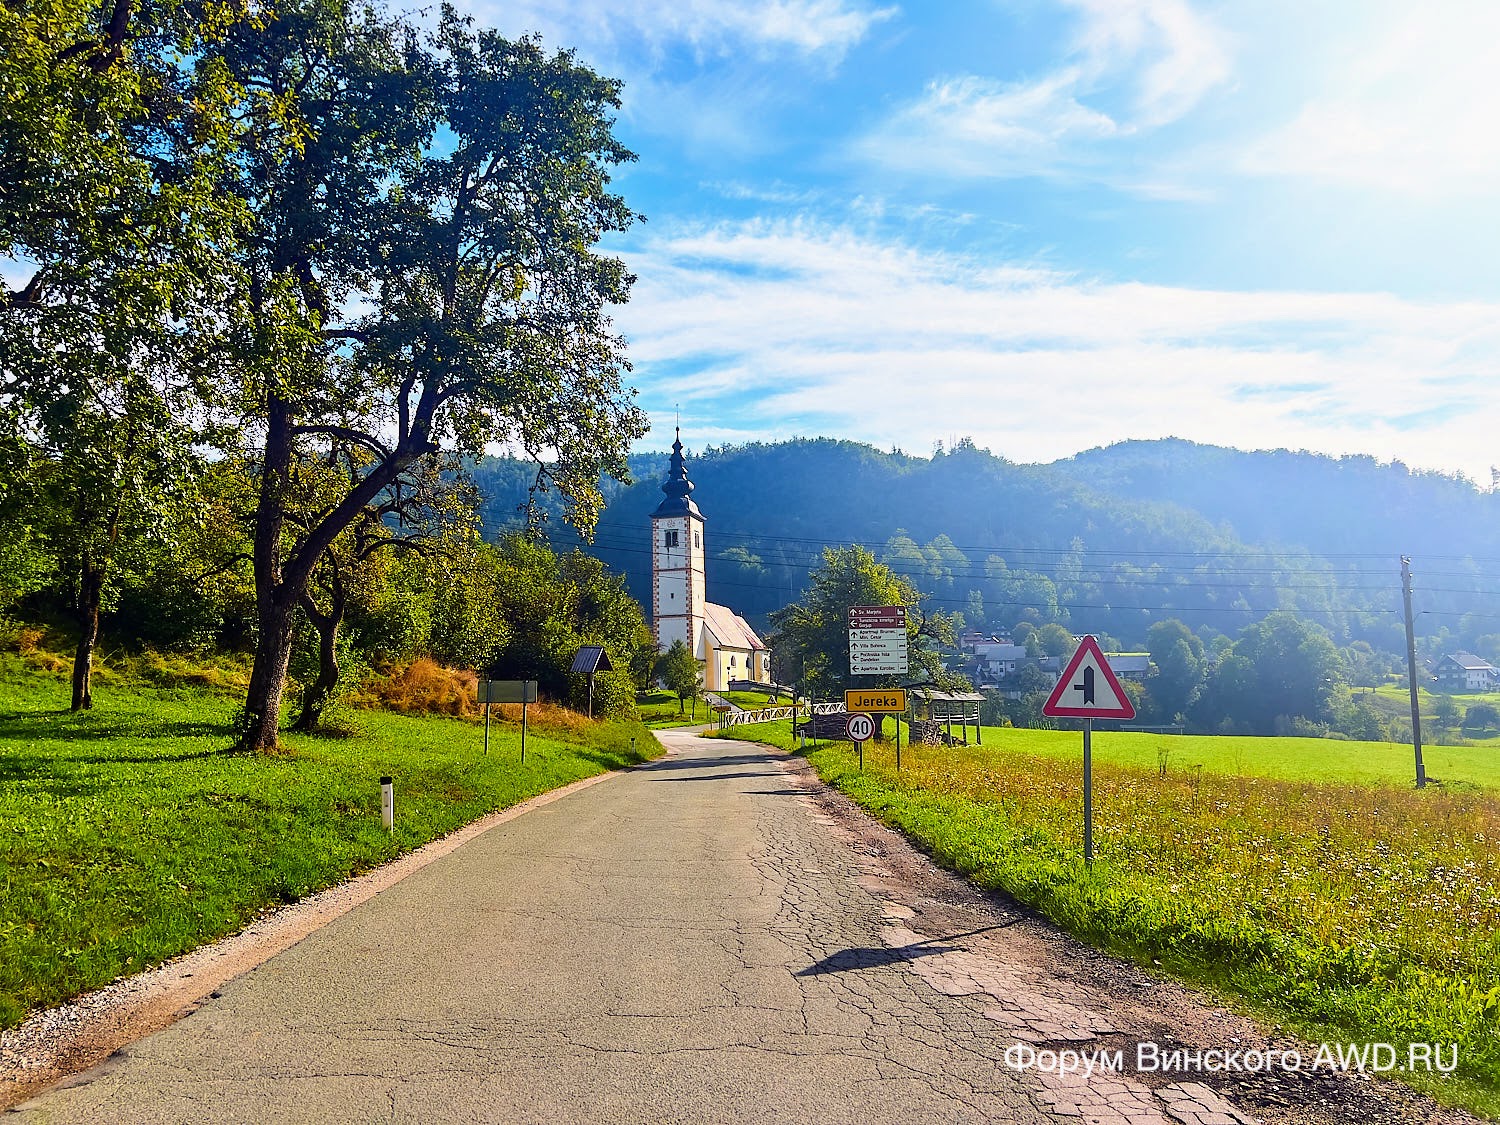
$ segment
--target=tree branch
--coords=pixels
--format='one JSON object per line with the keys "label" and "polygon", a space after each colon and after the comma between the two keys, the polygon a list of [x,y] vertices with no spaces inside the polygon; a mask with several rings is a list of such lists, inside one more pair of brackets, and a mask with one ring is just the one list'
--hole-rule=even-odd
{"label": "tree branch", "polygon": [[339,439],[367,448],[383,460],[393,457],[393,452],[371,435],[351,428],[334,425],[296,425],[291,428],[292,435],[320,434]]}

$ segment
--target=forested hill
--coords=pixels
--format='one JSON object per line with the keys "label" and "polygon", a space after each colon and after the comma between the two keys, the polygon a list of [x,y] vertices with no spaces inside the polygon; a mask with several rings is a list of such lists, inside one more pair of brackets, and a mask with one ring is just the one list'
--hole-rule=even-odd
{"label": "forested hill", "polygon": [[1087,451],[1047,467],[1077,484],[1110,495],[1174,503],[1227,526],[1243,541],[1274,545],[1292,545],[1327,554],[1358,553],[1500,557],[1500,492],[1480,491],[1469,482],[1433,472],[1413,472],[1400,463],[1384,463],[1362,456],[1336,458],[1284,450],[1248,452],[1173,439],[1125,442]]}
{"label": "forested hill", "polygon": [[[799,595],[823,547],[860,543],[916,582],[938,608],[962,611],[970,625],[1003,630],[1019,620],[1058,621],[1136,645],[1152,622],[1169,615],[1230,636],[1271,611],[1290,608],[1329,628],[1342,643],[1362,639],[1391,652],[1401,648],[1397,555],[1434,559],[1425,602],[1430,633],[1448,627],[1455,642],[1467,633],[1500,633],[1500,621],[1462,614],[1500,614],[1500,599],[1482,592],[1500,589],[1500,550],[1494,521],[1500,498],[1459,480],[1358,459],[1335,460],[1306,454],[1252,454],[1176,441],[1121,444],[1050,465],[1016,465],[965,442],[927,459],[832,439],[798,439],[689,453],[689,469],[706,522],[709,595],[762,624],[767,613]],[[660,503],[665,454],[632,457],[633,486],[612,486],[591,552],[627,575],[633,592],[649,607],[649,513]],[[518,463],[489,459],[477,469],[490,531],[515,522],[532,475]],[[553,541],[564,547],[575,544],[550,502]]]}

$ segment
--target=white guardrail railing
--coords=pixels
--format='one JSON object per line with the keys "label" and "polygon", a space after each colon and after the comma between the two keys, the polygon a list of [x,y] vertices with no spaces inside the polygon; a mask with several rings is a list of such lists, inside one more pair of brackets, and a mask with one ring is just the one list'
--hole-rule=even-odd
{"label": "white guardrail railing", "polygon": [[[745,710],[725,713],[720,716],[719,723],[720,730],[735,726],[770,721],[792,717],[799,713],[799,708],[791,704],[757,710]],[[812,710],[814,714],[823,715],[841,713],[845,711],[845,706],[842,702],[813,704]]]}

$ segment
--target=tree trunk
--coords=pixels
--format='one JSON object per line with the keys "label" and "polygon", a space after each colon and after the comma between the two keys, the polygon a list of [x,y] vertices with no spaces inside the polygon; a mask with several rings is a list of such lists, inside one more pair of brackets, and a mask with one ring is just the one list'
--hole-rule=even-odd
{"label": "tree trunk", "polygon": [[293,639],[294,613],[300,594],[288,595],[282,579],[281,535],[285,520],[284,492],[292,458],[291,418],[286,404],[274,394],[267,395],[267,435],[255,521],[253,558],[256,590],[258,635],[250,682],[235,749],[239,751],[273,753],[278,745],[280,710]]}
{"label": "tree trunk", "polygon": [[318,610],[311,596],[304,597],[302,607],[319,635],[319,670],[316,679],[304,691],[299,715],[292,729],[305,732],[317,729],[323,714],[333,699],[340,675],[337,653],[338,634],[345,608],[343,588],[336,562],[332,562],[333,576],[329,612],[325,614]]}
{"label": "tree trunk", "polygon": [[294,636],[295,607],[275,600],[262,607],[258,616],[259,638],[236,749],[248,752],[274,753],[278,746],[280,712]]}
{"label": "tree trunk", "polygon": [[91,553],[85,552],[80,570],[78,595],[76,605],[79,634],[72,675],[71,711],[75,712],[92,708],[91,680],[92,676],[92,659],[98,636],[100,611],[105,573],[103,566],[96,563]]}
{"label": "tree trunk", "polygon": [[300,713],[293,726],[294,730],[306,732],[318,729],[323,714],[332,700],[338,683],[340,672],[337,657],[337,643],[339,620],[325,616],[321,622],[314,619],[314,624],[319,634],[319,670],[316,680],[304,689]]}

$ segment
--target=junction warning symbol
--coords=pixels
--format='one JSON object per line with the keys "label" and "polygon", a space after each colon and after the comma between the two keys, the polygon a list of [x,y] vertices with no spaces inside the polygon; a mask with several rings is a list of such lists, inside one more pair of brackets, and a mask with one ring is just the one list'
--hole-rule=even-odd
{"label": "junction warning symbol", "polygon": [[1049,716],[1092,719],[1130,719],[1135,717],[1135,710],[1094,637],[1085,634],[1043,708],[1043,713]]}

